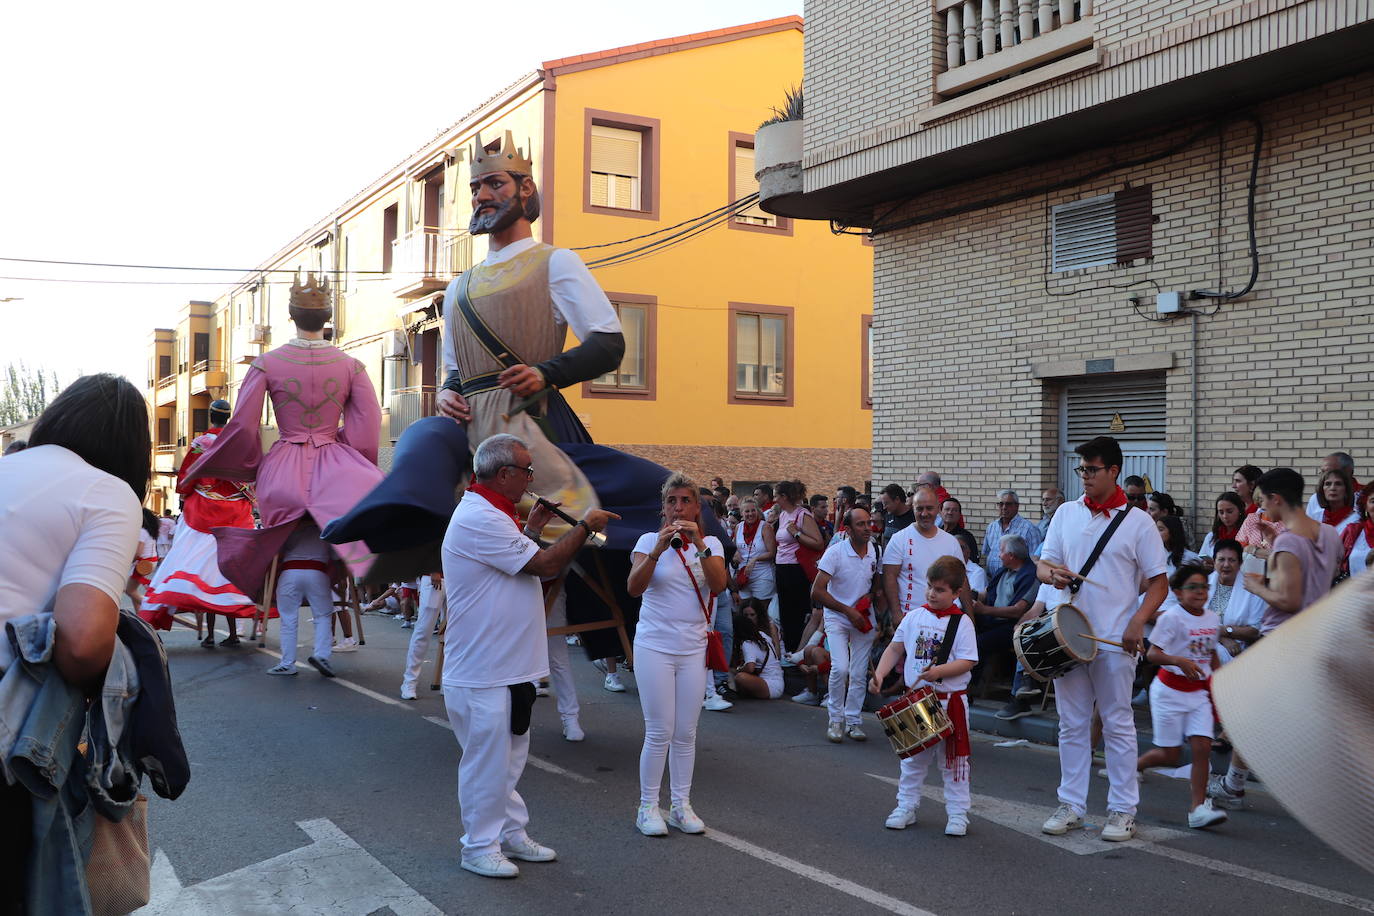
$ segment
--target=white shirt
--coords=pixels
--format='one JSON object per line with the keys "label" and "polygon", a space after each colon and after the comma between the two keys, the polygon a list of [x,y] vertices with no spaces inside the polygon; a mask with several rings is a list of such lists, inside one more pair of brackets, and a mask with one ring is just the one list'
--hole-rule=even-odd
{"label": "white shirt", "polygon": [[[1216,646],[1221,624],[1215,612],[1204,609],[1201,615],[1193,615],[1179,605],[1175,605],[1161,614],[1157,620],[1150,641],[1165,654],[1191,659],[1198,665],[1204,678],[1211,675],[1211,655]],[[1164,669],[1182,677],[1184,672],[1178,666],[1166,665]]]}
{"label": "white shirt", "polygon": [[91,466],[74,453],[57,445],[40,445],[0,459],[0,621],[42,611],[61,587],[77,583],[97,588],[117,604],[126,585],[138,544],[142,516],[138,498],[126,482]]}
{"label": "white shirt", "polygon": [[1042,603],[1046,611],[1052,610],[1062,604],[1070,601],[1071,595],[1067,589],[1059,589],[1048,583],[1040,583],[1033,603]]}
{"label": "white shirt", "polygon": [[[1119,641],[1138,606],[1141,584],[1167,570],[1167,555],[1154,521],[1145,511],[1128,507],[1109,511],[1112,518],[1124,510],[1127,515],[1088,574],[1091,584],[1084,582],[1072,601],[1086,616],[1096,635]],[[1081,498],[1063,505],[1056,511],[1040,554],[1041,558],[1077,571],[1081,569],[1110,521],[1107,515],[1089,512]],[[1100,652],[1121,652],[1117,647],[1099,644]]]}
{"label": "white shirt", "polygon": [[[941,693],[966,689],[971,677],[971,671],[955,677],[948,677],[938,682],[919,681],[919,674],[933,663],[943,642],[948,625],[948,618],[941,618],[925,608],[923,603],[912,608],[897,627],[892,641],[902,643],[906,653],[903,672],[904,680],[908,687],[927,685]],[[953,644],[947,661],[962,660],[978,661],[975,627],[967,614],[960,614]]]}
{"label": "white shirt", "polygon": [[1371,553],[1371,548],[1365,535],[1361,533],[1356,538],[1349,555],[1349,569],[1351,577],[1357,575],[1374,566],[1370,563]]}
{"label": "white shirt", "polygon": [[[838,601],[851,607],[872,590],[873,580],[877,567],[877,547],[870,541],[865,546],[865,554],[861,558],[856,552],[850,539],[847,537],[840,542],[830,545],[818,562],[818,570],[829,574],[831,578],[827,586],[828,593]],[[870,622],[875,622],[871,605],[867,612]],[[826,613],[839,613],[826,608]]]}
{"label": "white shirt", "polygon": [[540,548],[523,535],[514,521],[480,494],[469,492],[462,498],[451,519],[442,547],[442,561],[445,580],[448,615],[442,683],[444,687],[496,687],[528,682],[549,674],[543,597],[538,577],[521,571]]}
{"label": "white shirt", "polygon": [[744,663],[752,663],[759,667],[756,672],[773,690],[781,690],[784,685],[784,678],[778,655],[777,647],[772,642],[771,638],[766,635],[762,637],[769,643],[767,650],[754,640],[747,640],[741,643],[742,659]]}
{"label": "white shirt", "polygon": [[981,566],[972,561],[965,561],[965,568],[970,590],[976,595],[985,592],[988,586],[988,576]]}
{"label": "white shirt", "polygon": [[[579,340],[585,340],[591,332],[621,333],[622,328],[615,310],[578,255],[567,249],[556,249],[548,260],[549,289],[556,324],[570,328]],[[460,277],[451,282],[445,292],[445,326],[443,336],[443,359],[445,373],[458,369],[454,345],[455,335],[462,320],[456,304]],[[536,246],[539,242],[533,237],[509,244],[498,251],[490,251],[480,264],[484,266],[500,264]]]}
{"label": "white shirt", "polygon": [[[711,600],[701,560],[696,557],[696,547],[686,543],[683,552],[667,547],[656,561],[650,581],[642,597],[640,613],[635,635],[635,645],[670,655],[688,655],[705,653],[707,622],[702,603],[709,607]],[[658,532],[648,532],[640,536],[632,553],[651,554],[656,545]],[[703,541],[715,556],[722,556],[722,545],[715,536],[704,536]]]}
{"label": "white shirt", "polygon": [[928,538],[919,533],[916,525],[912,524],[902,529],[892,536],[885,548],[882,561],[884,566],[898,566],[897,584],[898,588],[897,600],[903,613],[909,613],[912,609],[924,605],[926,598],[926,573],[931,564],[942,556],[953,556],[962,562],[963,553],[958,541],[953,535],[938,529]]}

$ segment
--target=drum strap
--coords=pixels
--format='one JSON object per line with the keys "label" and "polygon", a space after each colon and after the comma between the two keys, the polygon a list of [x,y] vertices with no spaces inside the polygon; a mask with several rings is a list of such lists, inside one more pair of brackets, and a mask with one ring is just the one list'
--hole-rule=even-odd
{"label": "drum strap", "polygon": [[932,666],[942,665],[948,660],[962,615],[963,614],[950,614],[945,634]]}
{"label": "drum strap", "polygon": [[1077,576],[1068,586],[1071,593],[1076,595],[1082,584],[1082,579],[1086,577],[1097,561],[1111,538],[1133,507],[1129,507],[1117,513],[1103,532]]}

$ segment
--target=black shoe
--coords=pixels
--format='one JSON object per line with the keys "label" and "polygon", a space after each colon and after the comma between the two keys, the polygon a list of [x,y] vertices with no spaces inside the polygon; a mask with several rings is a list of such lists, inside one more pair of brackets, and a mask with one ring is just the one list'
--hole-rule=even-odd
{"label": "black shoe", "polygon": [[213,632],[208,635],[201,641],[201,647],[207,649],[214,649],[216,646]]}
{"label": "black shoe", "polygon": [[241,645],[241,638],[236,634],[232,634],[219,642],[219,646],[235,648]]}
{"label": "black shoe", "polygon": [[308,658],[308,663],[314,667],[322,675],[327,678],[334,678],[336,675],[331,666],[328,659],[312,656]]}
{"label": "black shoe", "polygon": [[1031,715],[1032,711],[1029,705],[1025,700],[1017,698],[1013,698],[1000,710],[994,716],[1000,720],[1009,721]]}

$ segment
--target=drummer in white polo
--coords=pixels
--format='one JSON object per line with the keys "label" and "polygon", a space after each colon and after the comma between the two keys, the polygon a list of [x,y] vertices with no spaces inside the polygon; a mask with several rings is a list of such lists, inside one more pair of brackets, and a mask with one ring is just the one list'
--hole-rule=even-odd
{"label": "drummer in white polo", "polygon": [[846,734],[853,741],[867,740],[861,724],[870,653],[877,635],[871,601],[877,570],[877,549],[870,542],[869,513],[861,507],[848,509],[841,520],[848,535],[829,546],[820,560],[811,594],[812,600],[824,608],[824,626],[832,663],[828,689],[829,722],[826,736],[831,742],[840,743]]}
{"label": "drummer in white polo", "polygon": [[1056,681],[1056,700],[1059,712],[1060,806],[1042,826],[1045,834],[1060,835],[1083,826],[1092,760],[1090,732],[1094,704],[1102,720],[1109,783],[1108,818],[1100,836],[1106,841],[1123,841],[1133,838],[1139,793],[1135,772],[1137,740],[1134,718],[1130,704],[1137,653],[1143,650],[1144,625],[1157,611],[1168,592],[1166,577],[1167,556],[1152,519],[1145,511],[1130,507],[1117,483],[1123,458],[1119,444],[1111,437],[1098,437],[1075,448],[1082,462],[1074,470],[1083,480],[1084,496],[1060,507],[1053,517],[1037,565],[1039,579],[1060,589],[1071,585],[1116,515],[1127,513],[1070,602],[1085,614],[1096,636],[1121,642],[1125,651],[1103,643],[1095,659],[1068,672]]}

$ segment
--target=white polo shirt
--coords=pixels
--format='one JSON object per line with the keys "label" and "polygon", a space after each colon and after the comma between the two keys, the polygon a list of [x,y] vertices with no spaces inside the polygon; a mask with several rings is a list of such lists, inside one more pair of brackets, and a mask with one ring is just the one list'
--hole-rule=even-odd
{"label": "white polo shirt", "polygon": [[[1139,605],[1141,585],[1152,577],[1166,573],[1168,558],[1154,521],[1144,510],[1128,508],[1109,510],[1111,518],[1125,510],[1127,515],[1088,574],[1091,583],[1084,582],[1077,594],[1067,599],[1086,616],[1096,636],[1119,641]],[[1106,514],[1090,512],[1081,497],[1056,511],[1040,553],[1042,559],[1077,571],[1081,569],[1111,520]],[[1099,652],[1121,652],[1117,647],[1099,643]]]}
{"label": "white polo shirt", "polygon": [[963,552],[958,540],[952,535],[937,528],[934,535],[928,538],[919,533],[914,523],[892,535],[884,551],[882,562],[884,566],[898,566],[897,586],[898,590],[897,598],[903,614],[909,613],[926,602],[926,573],[931,564],[944,555],[954,557],[962,564]]}
{"label": "white polo shirt", "polygon": [[[851,607],[871,591],[878,560],[877,546],[870,540],[865,546],[865,554],[860,558],[849,538],[846,537],[828,547],[818,563],[818,569],[830,575],[830,580],[827,587],[830,595],[838,601]],[[826,608],[825,615],[843,616],[839,612]],[[870,622],[875,622],[871,606],[867,612]]]}
{"label": "white polo shirt", "polygon": [[441,550],[448,614],[442,686],[475,688],[496,687],[528,682],[549,675],[543,599],[538,577],[520,572],[540,548],[523,535],[513,519],[476,492],[469,492],[462,498],[451,519]]}
{"label": "white polo shirt", "polygon": [[[919,678],[921,672],[934,663],[947,631],[949,618],[941,618],[925,608],[923,599],[902,620],[893,636],[893,641],[902,643],[905,649],[903,676],[908,687],[929,686],[941,693],[964,690],[971,679],[971,671],[935,682],[927,682]],[[975,628],[968,615],[960,614],[948,661],[962,660],[979,661]]]}
{"label": "white polo shirt", "polygon": [[[643,594],[634,642],[637,647],[641,646],[669,655],[691,655],[703,653],[706,646],[707,620],[702,605],[711,600],[701,560],[696,556],[696,548],[688,543],[682,551],[666,548],[655,563],[649,583]],[[658,532],[646,532],[638,540],[632,553],[651,554],[657,542]],[[714,557],[723,555],[722,545],[716,537],[708,535],[702,538]]]}

